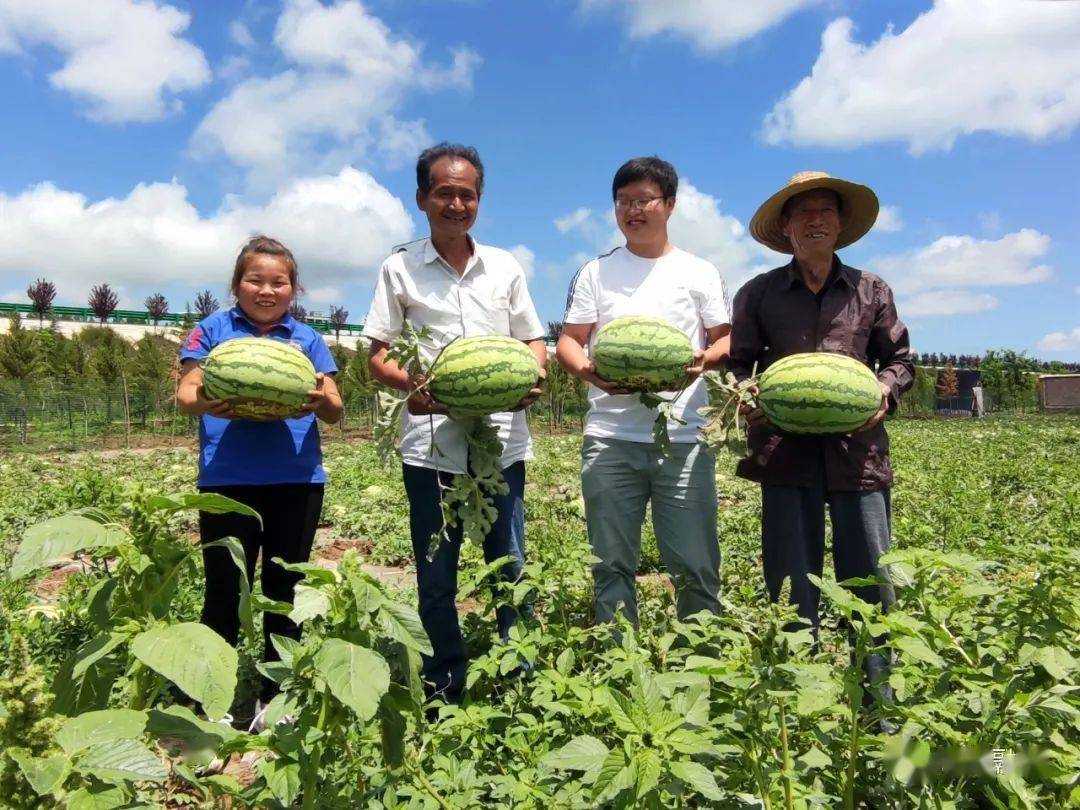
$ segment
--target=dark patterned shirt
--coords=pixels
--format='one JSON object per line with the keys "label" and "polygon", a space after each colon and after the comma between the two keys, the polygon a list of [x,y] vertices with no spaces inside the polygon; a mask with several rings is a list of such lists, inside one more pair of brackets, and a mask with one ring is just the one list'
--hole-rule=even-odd
{"label": "dark patterned shirt", "polygon": [[[756,362],[758,374],[781,357],[802,352],[834,352],[854,357],[876,371],[878,380],[889,388],[889,412],[894,412],[900,395],[912,386],[914,370],[910,356],[908,330],[898,317],[890,288],[879,277],[842,264],[837,256],[824,289],[816,295],[807,288],[794,262],[759,275],[743,286],[734,299],[731,351],[728,367],[740,380],[750,376]],[[875,428],[842,436],[817,437],[786,434],[769,425],[749,431],[749,455],[738,463],[737,474],[748,479],[774,485],[811,486],[824,467],[828,491],[862,491],[883,489],[893,484],[888,455],[888,438],[883,422]]]}

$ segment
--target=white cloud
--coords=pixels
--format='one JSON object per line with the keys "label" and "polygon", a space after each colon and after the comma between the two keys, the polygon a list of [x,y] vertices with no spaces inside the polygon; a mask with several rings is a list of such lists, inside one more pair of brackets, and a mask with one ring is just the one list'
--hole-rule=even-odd
{"label": "white cloud", "polygon": [[0,4],[0,54],[20,54],[37,45],[47,45],[64,55],[64,65],[48,77],[52,86],[86,100],[90,119],[111,123],[156,120],[181,107],[177,94],[203,85],[211,79],[210,70],[202,51],[180,35],[188,28],[191,16],[172,6],[148,0],[103,0],[74,4],[67,0],[3,0]]}
{"label": "white cloud", "polygon": [[999,300],[990,294],[980,293],[976,294],[966,290],[950,290],[946,289],[920,293],[898,303],[898,310],[903,318],[927,317],[977,313],[996,309],[999,305]]}
{"label": "white cloud", "polygon": [[899,207],[893,206],[889,206],[885,205],[880,207],[878,216],[873,227],[874,231],[886,233],[894,233],[903,230],[904,226]]}
{"label": "white cloud", "polygon": [[1039,341],[1038,348],[1040,351],[1051,352],[1069,352],[1080,351],[1080,327],[1077,327],[1067,332],[1063,331],[1053,332],[1046,335]]}
{"label": "white cloud", "polygon": [[281,178],[302,172],[323,171],[374,154],[393,163],[406,154],[414,158],[418,145],[431,142],[422,121],[400,121],[395,114],[410,91],[449,88],[468,89],[480,57],[464,47],[452,51],[448,65],[425,61],[420,44],[399,38],[355,0],[325,6],[316,0],[288,0],[275,28],[274,43],[292,66],[274,75],[250,77],[239,83],[209,111],[193,135],[192,148],[196,157],[207,158],[219,154],[251,170],[254,187],[274,186]]}
{"label": "white cloud", "polygon": [[525,271],[526,278],[531,279],[535,271],[535,253],[524,244],[519,244],[510,248],[509,251],[519,263]]}
{"label": "white cloud", "polygon": [[554,220],[555,226],[560,233],[565,234],[574,230],[579,230],[587,223],[591,220],[593,211],[589,208],[585,207],[579,207],[575,211]]}
{"label": "white cloud", "polygon": [[854,41],[854,23],[846,17],[833,21],[824,32],[820,54],[810,74],[778,102],[765,119],[763,133],[766,142],[833,147],[851,147],[879,141],[906,141],[913,153],[950,148],[958,136],[985,131],[1037,140],[1069,134],[1080,120],[1080,4],[1069,2],[1016,2],[1012,0],[939,0],[899,34],[889,27],[877,41],[867,45]]}
{"label": "white cloud", "polygon": [[755,0],[751,2],[719,2],[713,0],[581,0],[580,7],[585,12],[616,7],[627,20],[631,38],[640,39],[662,34],[670,34],[689,40],[701,50],[714,51],[734,46],[778,24],[801,9],[820,4],[821,0]]}
{"label": "white cloud", "polygon": [[410,240],[414,227],[402,203],[366,173],[348,167],[333,175],[295,180],[259,206],[229,201],[215,214],[203,217],[188,200],[186,188],[177,182],[139,184],[126,197],[91,201],[82,195],[45,182],[14,196],[0,194],[0,273],[47,277],[56,283],[64,300],[80,302],[91,284],[107,280],[110,284],[151,291],[151,287],[177,283],[193,288],[226,284],[230,265],[243,242],[254,232],[263,232],[280,239],[292,249],[300,264],[302,281],[314,290],[349,283],[367,284],[393,244]]}
{"label": "white cloud", "polygon": [[1051,267],[1037,262],[1049,249],[1050,237],[1033,229],[1023,229],[996,240],[978,240],[971,236],[944,236],[925,247],[904,253],[876,258],[867,263],[870,268],[884,277],[898,294],[911,294],[935,288],[949,288],[1029,285],[1046,281],[1052,277]]}
{"label": "white cloud", "polygon": [[249,49],[255,46],[255,40],[246,24],[241,20],[238,19],[231,22],[229,28],[229,35],[231,40],[237,45],[245,49]]}

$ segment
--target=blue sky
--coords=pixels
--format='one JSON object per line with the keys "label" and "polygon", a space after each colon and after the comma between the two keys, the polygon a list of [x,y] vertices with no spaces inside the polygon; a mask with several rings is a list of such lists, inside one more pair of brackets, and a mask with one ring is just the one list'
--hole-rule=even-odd
{"label": "blue sky", "polygon": [[744,228],[758,205],[798,170],[817,169],[873,186],[886,209],[875,231],[841,254],[848,263],[881,274],[893,287],[916,350],[964,353],[1009,346],[1048,359],[1080,360],[1080,207],[1073,189],[1080,175],[1080,2],[1039,0],[861,0],[646,0],[271,2],[0,0],[0,83],[6,112],[0,138],[0,299],[22,300],[29,281],[41,275],[57,283],[62,303],[82,303],[91,284],[107,280],[121,290],[122,304],[138,308],[146,294],[163,290],[176,310],[206,286],[223,298],[235,251],[250,231],[266,231],[290,243],[300,259],[309,310],[343,302],[355,321],[367,310],[374,272],[392,244],[425,235],[413,199],[415,154],[424,146],[444,138],[474,144],[486,162],[487,185],[475,234],[480,240],[514,250],[531,274],[531,289],[543,319],[559,319],[568,281],[579,263],[613,243],[609,178],[626,157],[656,153],[676,164],[683,182],[672,230],[676,243],[717,263],[733,292],[743,280],[781,261],[748,238]]}

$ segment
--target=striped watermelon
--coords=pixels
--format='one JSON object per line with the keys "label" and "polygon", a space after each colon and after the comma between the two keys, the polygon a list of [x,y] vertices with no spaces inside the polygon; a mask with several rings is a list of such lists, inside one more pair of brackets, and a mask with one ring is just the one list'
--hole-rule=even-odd
{"label": "striped watermelon", "polygon": [[205,395],[210,399],[223,399],[230,402],[234,413],[240,418],[256,420],[274,420],[294,415],[307,400],[306,393],[316,387],[316,373],[312,364],[303,352],[289,344],[273,339],[252,337],[233,339],[220,344],[213,349],[204,362],[202,370]]}
{"label": "striped watermelon", "polygon": [[539,368],[531,351],[522,341],[509,337],[492,335],[463,338],[453,341],[441,353],[431,368],[430,390],[435,400],[449,407],[452,412],[467,415],[485,415],[510,409],[519,403],[538,382]]}
{"label": "striped watermelon", "polygon": [[772,364],[760,375],[758,403],[773,425],[786,432],[805,434],[831,434],[848,433],[864,425],[877,411],[881,403],[882,393],[877,379],[867,366],[855,359],[841,354],[818,352],[789,355]]}
{"label": "striped watermelon", "polygon": [[597,375],[605,380],[648,392],[670,391],[682,388],[686,380],[685,368],[692,364],[694,354],[689,337],[669,322],[652,317],[633,316],[614,319],[600,329],[593,344],[592,353]]}

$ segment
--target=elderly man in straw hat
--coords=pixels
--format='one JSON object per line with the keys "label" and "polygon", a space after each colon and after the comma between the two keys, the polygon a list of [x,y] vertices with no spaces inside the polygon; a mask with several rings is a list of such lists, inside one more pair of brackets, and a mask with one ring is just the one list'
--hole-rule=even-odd
{"label": "elderly man in straw hat", "polygon": [[[762,484],[762,538],[764,573],[771,599],[777,600],[784,578],[791,579],[791,600],[817,633],[819,592],[807,575],[820,575],[823,569],[826,504],[832,520],[834,568],[837,580],[880,574],[878,559],[890,546],[890,487],[893,480],[883,419],[914,381],[907,329],[898,317],[890,288],[882,279],[844,264],[834,251],[854,243],[872,228],[878,212],[878,199],[870,188],[817,172],[803,172],[760,206],[750,223],[750,233],[759,242],[781,253],[793,254],[792,262],[757,276],[743,286],[734,300],[730,368],[739,380],[785,356],[805,352],[835,352],[856,358],[875,370],[883,393],[879,410],[862,428],[848,435],[817,437],[782,433],[769,424],[760,410],[749,413],[749,455],[738,463],[737,474]],[[893,601],[892,587],[884,584],[856,588],[862,599],[887,605]],[[876,682],[886,673],[885,655],[876,653],[867,664],[868,675]]]}

